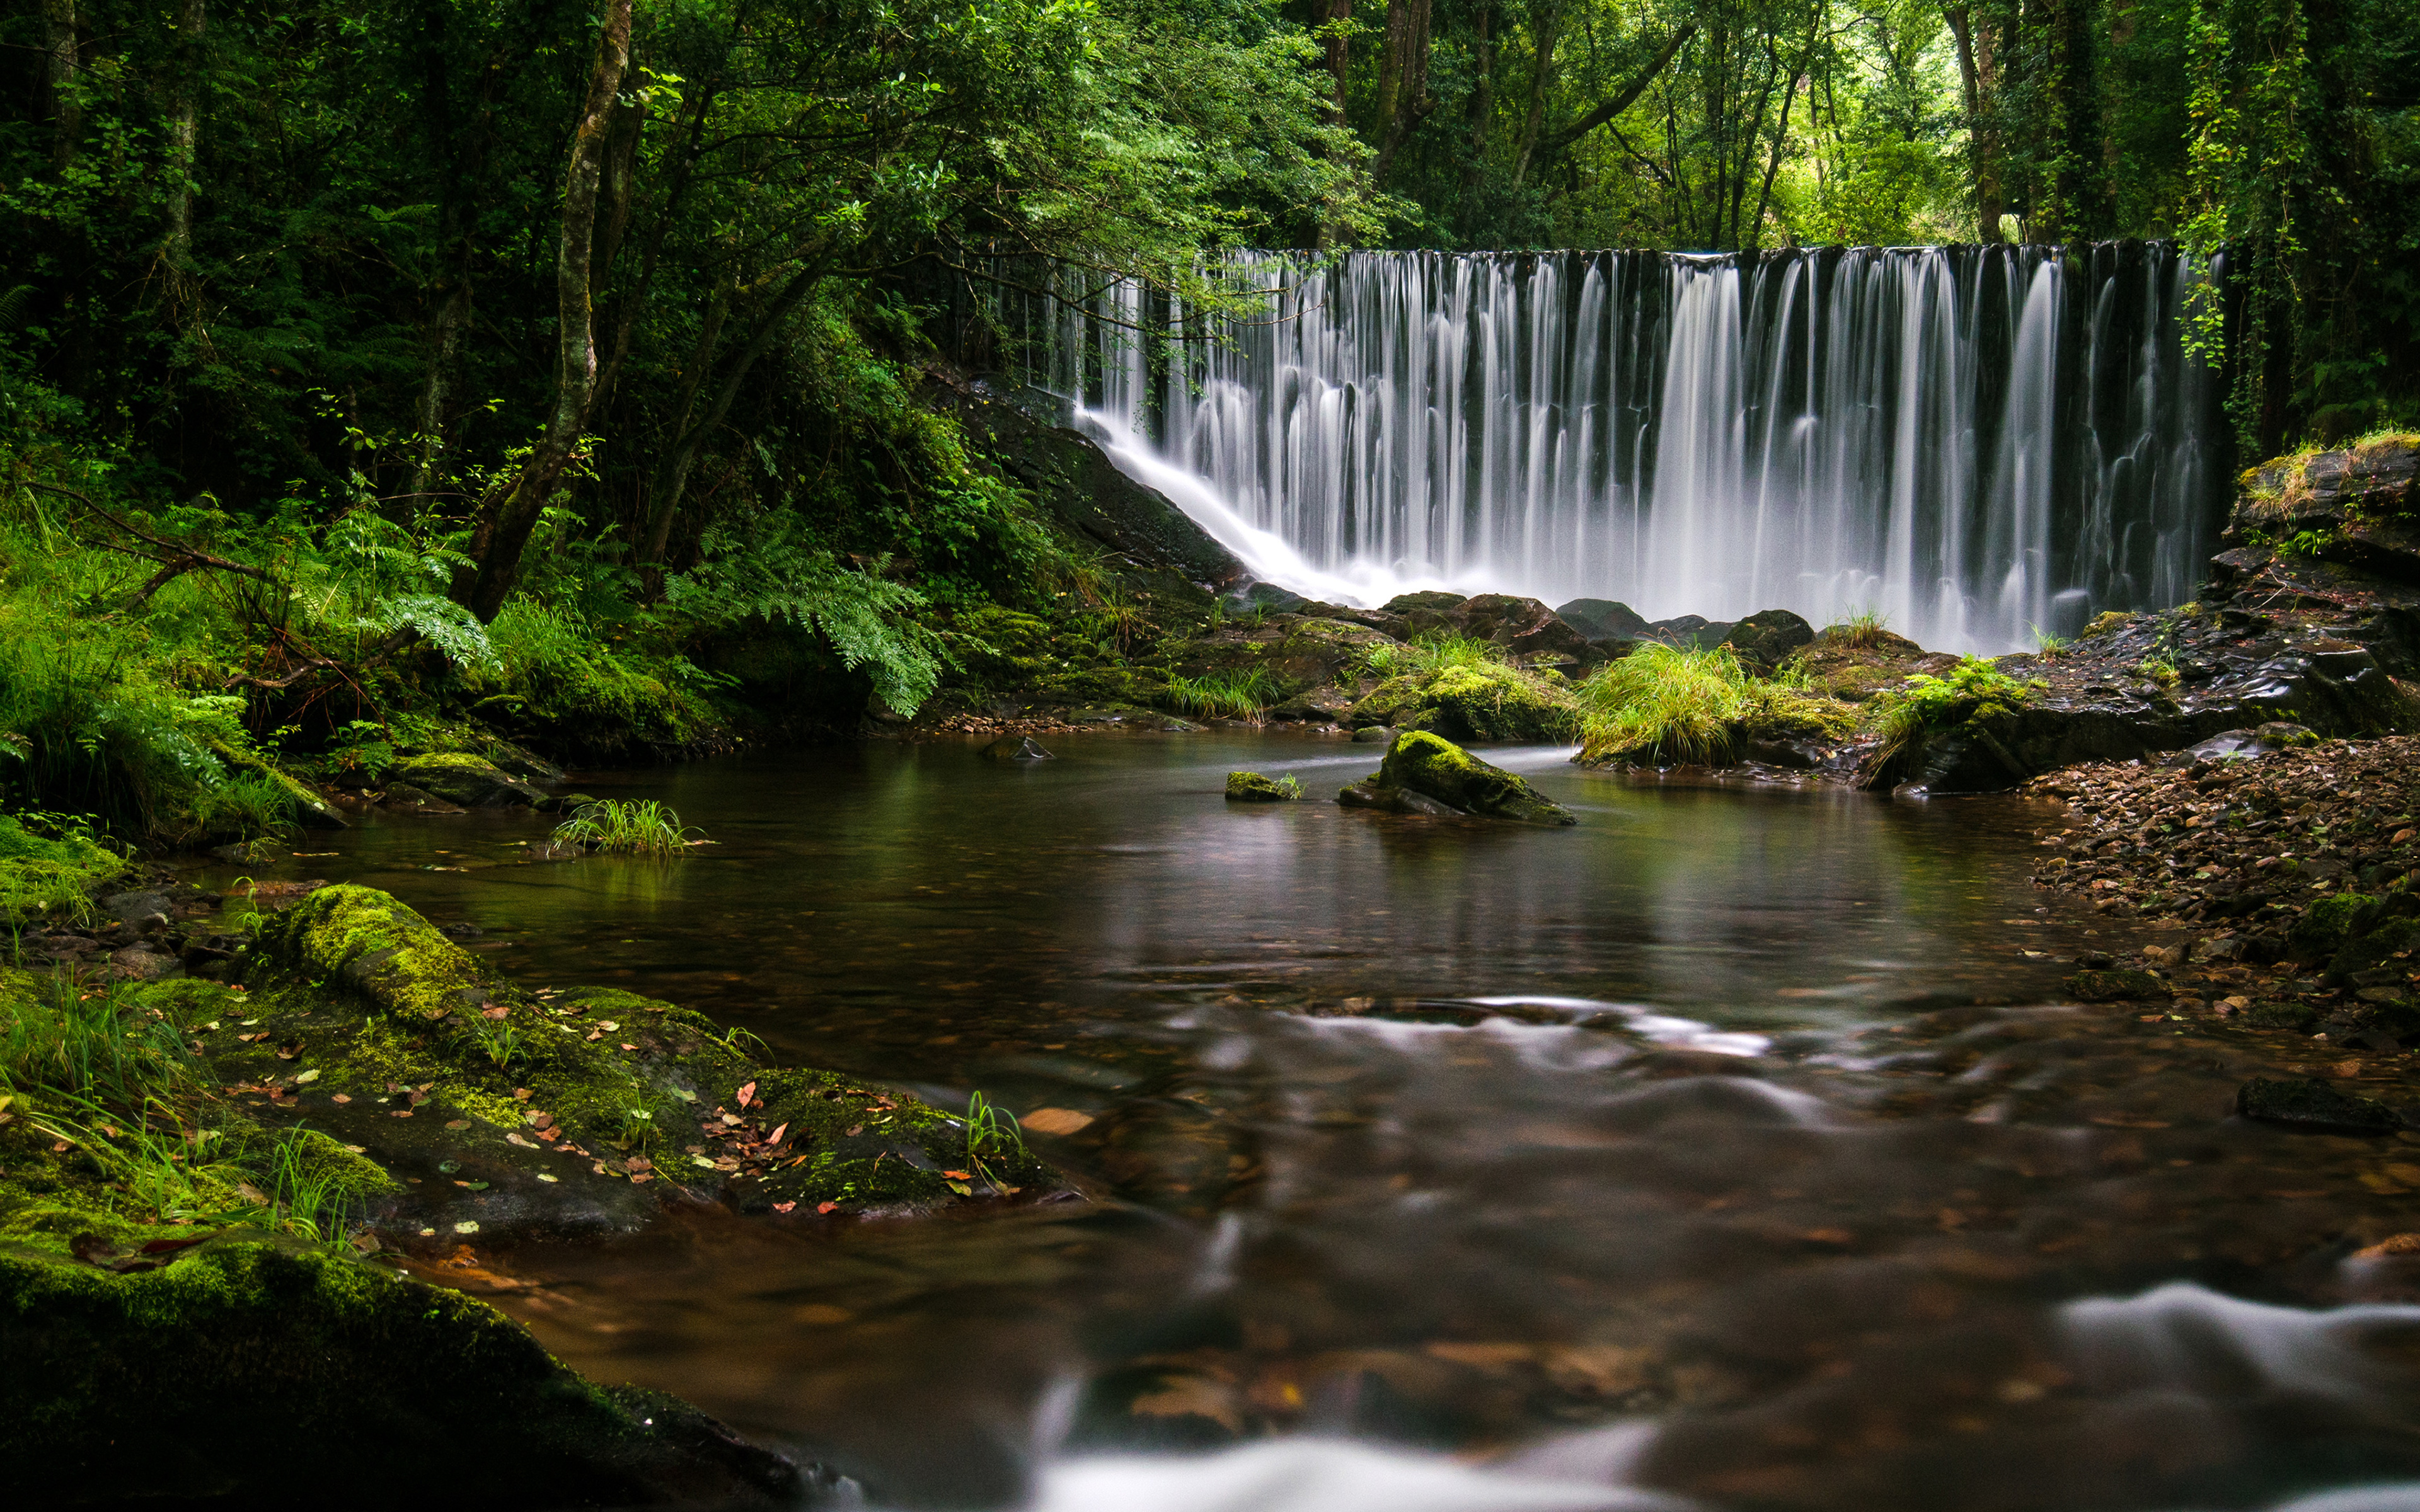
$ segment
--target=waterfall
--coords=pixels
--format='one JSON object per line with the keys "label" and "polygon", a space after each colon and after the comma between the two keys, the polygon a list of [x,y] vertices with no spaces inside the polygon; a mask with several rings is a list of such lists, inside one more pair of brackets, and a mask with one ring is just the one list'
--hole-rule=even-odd
{"label": "waterfall", "polygon": [[2193,594],[2227,471],[2207,370],[2184,352],[2179,323],[2195,268],[2169,244],[2122,242],[2082,247],[1833,248],[1736,257],[1630,252],[1520,255],[1355,254],[1320,268],[1283,255],[1242,255],[1218,270],[1261,297],[1257,315],[1210,319],[1128,284],[1087,285],[1069,270],[1041,270],[1061,298],[996,295],[992,326],[1020,341],[1029,381],[1069,397],[1127,470],[1162,488],[1269,579],[1322,598],[1373,604],[1412,587],[1621,600],[1652,618],[1790,608],[1821,625],[1864,609],[1931,647],[2003,652],[2110,609],[2163,608]]}

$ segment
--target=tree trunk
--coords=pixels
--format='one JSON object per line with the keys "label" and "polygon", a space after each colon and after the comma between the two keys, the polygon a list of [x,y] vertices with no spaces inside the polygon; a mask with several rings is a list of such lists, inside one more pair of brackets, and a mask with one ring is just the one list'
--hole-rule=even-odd
{"label": "tree trunk", "polygon": [[1373,181],[1383,185],[1395,157],[1416,128],[1435,108],[1426,90],[1430,51],[1432,9],[1431,0],[1389,0],[1381,61],[1377,119],[1382,140],[1373,173]]}
{"label": "tree trunk", "polygon": [[1943,9],[1955,41],[1961,79],[1962,100],[1969,135],[1969,153],[1977,210],[1978,240],[1993,243],[2003,239],[1999,224],[2006,209],[1998,177],[1996,141],[1987,119],[1992,81],[1992,49],[1988,24],[1978,32],[1969,8],[1963,4]]}
{"label": "tree trunk", "polygon": [[[1819,8],[1816,23],[1811,27],[1808,43],[1788,83],[1768,163],[1763,178],[1755,217],[1746,227],[1741,241],[1744,250],[1753,252],[1759,244],[1763,221],[1770,203],[1771,192],[1786,146],[1790,116],[1795,95],[1812,54],[1822,13]],[[1810,97],[1810,114],[1815,106]]]}
{"label": "tree trunk", "polygon": [[1476,85],[1471,97],[1467,116],[1469,147],[1460,181],[1466,202],[1481,181],[1495,107],[1494,85],[1494,45],[1491,26],[1496,8],[1491,0],[1482,0],[1478,11],[1475,54]]}
{"label": "tree trunk", "polygon": [[82,130],[80,67],[75,0],[41,0],[44,33],[44,74],[54,120],[53,167],[63,174],[76,160]]}
{"label": "tree trunk", "polygon": [[1559,13],[1550,6],[1532,18],[1532,26],[1535,53],[1528,106],[1514,159],[1512,178],[1515,186],[1526,181],[1528,171],[1541,139],[1546,100],[1552,84],[1557,48]]}
{"label": "tree trunk", "polygon": [[[747,346],[736,355],[723,376],[706,414],[681,430],[660,462],[650,494],[650,517],[639,561],[650,566],[660,562],[694,462],[706,438],[722,424],[753,365],[774,340],[800,302],[811,293],[830,263],[830,254],[820,255],[791,278],[768,306]],[[685,402],[681,417],[687,422],[690,406]]]}
{"label": "tree trunk", "polygon": [[633,0],[608,0],[589,86],[569,152],[556,271],[558,317],[556,400],[543,439],[504,494],[484,512],[471,548],[476,569],[467,605],[482,623],[492,622],[518,580],[521,553],[581,437],[597,376],[591,286],[597,190],[621,80],[628,68]]}
{"label": "tree trunk", "polygon": [[[1346,88],[1349,65],[1349,45],[1347,38],[1340,30],[1325,39],[1326,66],[1332,78],[1332,115],[1334,122],[1341,125],[1346,123]],[[1351,21],[1355,0],[1326,0],[1324,9],[1315,9],[1314,13],[1321,23],[1341,25]]]}
{"label": "tree trunk", "polygon": [[181,304],[192,271],[192,239],[194,193],[194,176],[197,166],[198,118],[206,65],[203,44],[207,16],[206,0],[183,0],[179,8],[177,69],[168,129],[168,230],[163,255],[173,290]]}

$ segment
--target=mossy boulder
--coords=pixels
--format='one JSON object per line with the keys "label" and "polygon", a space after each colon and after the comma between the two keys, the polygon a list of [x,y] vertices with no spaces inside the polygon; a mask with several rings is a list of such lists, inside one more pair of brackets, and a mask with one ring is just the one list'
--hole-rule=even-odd
{"label": "mossy boulder", "polygon": [[1567,681],[1557,671],[1532,671],[1494,661],[1396,675],[1384,680],[1345,711],[1341,721],[1357,729],[1374,726],[1431,730],[1452,740],[1559,741],[1570,738],[1578,727],[1577,702]]}
{"label": "mossy boulder", "polygon": [[2328,980],[2340,982],[2359,972],[2397,963],[2398,955],[2408,962],[2420,949],[2420,919],[2405,917],[2392,918],[2357,937],[2349,937],[2328,961]]}
{"label": "mossy boulder", "polygon": [[479,1011],[503,996],[518,996],[487,974],[468,953],[394,896],[369,887],[344,885],[321,887],[307,894],[292,908],[270,917],[262,928],[262,944],[276,957],[309,973],[322,976],[360,995],[382,1012],[411,1020],[439,1021],[453,1013]]}
{"label": "mossy boulder", "polygon": [[349,827],[348,822],[316,791],[256,754],[231,742],[209,740],[209,749],[230,767],[264,780],[280,790],[290,802],[294,820],[304,828],[333,830]]}
{"label": "mossy boulder", "polygon": [[2255,1077],[2238,1089],[2237,1111],[2241,1117],[2312,1133],[2380,1135],[2397,1133],[2404,1126],[2402,1117],[2392,1107],[2378,1100],[2349,1093],[2318,1079],[2290,1080]]}
{"label": "mossy boulder", "polygon": [[1229,802],[1286,802],[1297,800],[1301,795],[1300,784],[1293,779],[1274,779],[1252,771],[1233,771],[1226,776],[1225,795]]}
{"label": "mossy boulder", "polygon": [[1440,736],[1426,732],[1407,731],[1395,737],[1376,775],[1345,790],[1339,801],[1348,807],[1368,807],[1417,812],[1448,812],[1555,825],[1575,825],[1576,817],[1545,798],[1521,778],[1487,763]]}
{"label": "mossy boulder", "polygon": [[388,773],[389,781],[408,785],[463,807],[504,807],[543,804],[546,795],[517,779],[481,756],[448,751],[411,757],[397,763]]}
{"label": "mossy boulder", "polygon": [[2345,892],[2313,902],[2287,933],[2288,953],[2296,961],[2314,963],[2330,961],[2346,944],[2356,916],[2378,900],[2364,894]]}
{"label": "mossy boulder", "polygon": [[588,1383],[551,1359],[528,1332],[481,1301],[413,1281],[316,1245],[235,1231],[189,1249],[122,1260],[85,1247],[101,1264],[22,1246],[0,1250],[0,1443],[12,1493],[29,1507],[287,1505],[313,1486],[353,1506],[399,1507],[439,1499],[466,1507],[694,1504],[740,1507],[795,1505],[816,1480],[669,1396]]}

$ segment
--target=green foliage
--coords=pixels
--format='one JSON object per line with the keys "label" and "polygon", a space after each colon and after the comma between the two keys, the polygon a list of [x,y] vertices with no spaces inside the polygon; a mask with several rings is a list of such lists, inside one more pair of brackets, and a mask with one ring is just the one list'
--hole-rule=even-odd
{"label": "green foliage", "polygon": [[1755,680],[1728,645],[1701,651],[1682,650],[1655,642],[1641,642],[1628,655],[1606,666],[1579,687],[1584,762],[1620,760],[1647,764],[1721,765],[1732,760]]}
{"label": "green foliage", "polygon": [[1020,1126],[1013,1114],[988,1101],[980,1090],[970,1093],[965,1118],[967,1167],[979,1178],[996,1185],[1004,1184],[997,1169],[1007,1167],[1009,1162],[1027,1163],[1032,1158],[1023,1139]]}
{"label": "green foliage", "polygon": [[688,839],[694,826],[684,826],[675,812],[655,800],[604,800],[584,806],[553,831],[553,842],[608,854],[640,855],[662,857],[681,853],[692,842]]}
{"label": "green foliage", "polygon": [[92,838],[87,818],[49,814],[0,815],[0,915],[15,920],[56,912],[79,922],[89,917],[91,896],[101,886],[124,872],[125,860]]}
{"label": "green foliage", "polygon": [[1283,686],[1263,667],[1213,671],[1196,678],[1171,675],[1168,680],[1167,702],[1176,709],[1189,713],[1256,720],[1284,696]]}
{"label": "green foliage", "polygon": [[1988,659],[1968,656],[1945,678],[1921,673],[1909,679],[1904,688],[1881,695],[1876,701],[1876,725],[1883,737],[1882,749],[1885,757],[1900,757],[1918,750],[1932,733],[1973,718],[1988,718],[2022,706],[2031,695],[2030,686],[2009,676]]}
{"label": "green foliage", "polygon": [[1869,649],[1879,644],[1888,629],[1888,616],[1881,611],[1868,608],[1854,611],[1838,624],[1826,628],[1823,635],[1832,642],[1854,649]]}

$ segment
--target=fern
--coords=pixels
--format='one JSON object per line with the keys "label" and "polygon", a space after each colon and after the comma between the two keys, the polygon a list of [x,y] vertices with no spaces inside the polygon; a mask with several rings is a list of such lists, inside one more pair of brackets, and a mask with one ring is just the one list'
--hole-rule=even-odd
{"label": "fern", "polygon": [[700,624],[727,624],[753,618],[794,623],[823,634],[849,670],[865,669],[882,701],[902,716],[912,716],[937,687],[947,654],[938,635],[909,616],[928,602],[913,588],[843,564],[834,552],[804,539],[794,516],[779,515],[752,522],[756,538],[745,541],[733,530],[711,531],[705,544],[709,553],[694,569],[667,579],[665,600]]}
{"label": "fern", "polygon": [[380,634],[410,627],[441,652],[449,662],[466,671],[491,668],[497,659],[487,630],[466,608],[435,594],[406,594],[378,599],[358,627]]}

